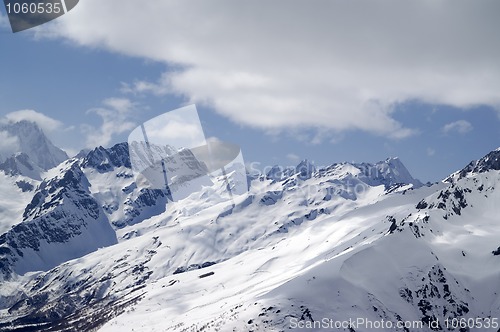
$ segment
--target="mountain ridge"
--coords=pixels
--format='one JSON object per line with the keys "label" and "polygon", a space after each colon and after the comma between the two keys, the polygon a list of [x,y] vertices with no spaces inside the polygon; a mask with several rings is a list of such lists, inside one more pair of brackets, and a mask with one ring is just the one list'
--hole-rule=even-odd
{"label": "mountain ridge", "polygon": [[500,170],[500,147],[494,150],[493,150],[480,159],[471,161],[469,164],[459,171],[453,173],[443,181],[451,182],[456,181],[467,176],[471,174],[483,173],[489,170]]}
{"label": "mountain ridge", "polygon": [[[465,167],[467,176],[448,182],[424,186],[412,177],[398,158],[390,158],[374,164],[340,163],[317,169],[310,161],[303,161],[293,169],[284,169],[279,176],[271,172],[251,178],[250,193],[236,197],[231,205],[225,188],[233,182],[220,177],[213,179],[213,184],[172,203],[167,201],[164,190],[138,186],[126,157],[128,150],[125,142],[107,149],[99,147],[80,157],[70,159],[49,171],[32,192],[33,198],[24,211],[22,223],[0,236],[0,267],[11,274],[0,287],[0,329],[7,331],[22,327],[34,330],[62,330],[67,329],[117,331],[133,328],[138,331],[163,330],[179,331],[203,328],[207,330],[277,330],[290,328],[292,317],[305,324],[325,317],[346,320],[358,317],[396,321],[413,320],[428,324],[448,318],[495,317],[500,313],[500,298],[480,291],[483,286],[492,294],[500,291],[493,277],[500,272],[494,251],[500,244],[494,237],[500,232],[495,218],[500,212],[494,203],[499,199],[500,174],[489,154]],[[82,238],[93,246],[89,252],[79,251],[43,266],[24,259],[34,253],[39,256],[54,254],[49,244],[37,245],[44,237],[68,250]],[[99,221],[114,238],[108,243],[91,240],[78,232],[87,232],[92,220]],[[36,229],[35,237],[27,236]],[[473,275],[469,271],[484,271]]]}

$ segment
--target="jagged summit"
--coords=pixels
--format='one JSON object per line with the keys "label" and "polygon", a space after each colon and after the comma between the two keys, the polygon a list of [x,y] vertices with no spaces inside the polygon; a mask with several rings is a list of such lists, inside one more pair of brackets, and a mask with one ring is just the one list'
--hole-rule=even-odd
{"label": "jagged summit", "polygon": [[413,178],[407,169],[398,157],[392,157],[388,158],[384,161],[379,162],[375,164],[375,167],[378,172],[377,176],[387,188],[388,187],[398,184],[413,184],[415,188],[423,185],[418,179]]}
{"label": "jagged summit", "polygon": [[500,147],[499,147],[478,160],[472,161],[465,167],[461,170],[452,174],[443,181],[447,182],[454,182],[460,179],[476,174],[487,172],[491,170],[500,170]]}
{"label": "jagged summit", "polygon": [[[68,158],[67,154],[65,152],[54,145],[52,143],[36,123],[25,120],[14,122],[0,124],[0,131],[7,132],[10,137],[14,137],[17,142],[17,149],[16,153],[20,152],[26,154],[34,165],[44,170],[47,170],[56,166]],[[1,161],[4,161],[11,156],[0,156]]]}
{"label": "jagged summit", "polygon": [[125,143],[119,143],[108,149],[101,146],[87,153],[83,159],[82,164],[83,167],[93,167],[101,171],[109,171],[115,167],[119,167],[124,166],[128,168],[131,168],[130,158],[129,154],[128,143],[124,142]]}
{"label": "jagged summit", "polygon": [[298,175],[299,178],[303,180],[309,179],[316,170],[316,166],[311,162],[307,159],[304,159],[297,165],[295,170]]}
{"label": "jagged summit", "polygon": [[295,170],[293,167],[288,167],[284,168],[278,165],[274,165],[266,174],[266,179],[277,181],[279,181],[290,176],[294,174]]}
{"label": "jagged summit", "polygon": [[395,186],[406,185],[410,185],[414,188],[422,187],[422,183],[417,179],[413,178],[407,169],[398,157],[392,157],[374,164],[370,163],[352,163],[346,162],[340,163],[336,163],[326,167],[318,167],[312,162],[306,159],[302,160],[295,168],[288,167],[284,168],[276,165],[271,168],[269,172],[265,175],[266,179],[277,181],[281,181],[295,175],[300,179],[305,180],[309,179],[314,176],[319,177],[329,177],[333,176],[338,179],[342,179],[355,178],[371,186],[376,186],[383,185],[388,189]]}

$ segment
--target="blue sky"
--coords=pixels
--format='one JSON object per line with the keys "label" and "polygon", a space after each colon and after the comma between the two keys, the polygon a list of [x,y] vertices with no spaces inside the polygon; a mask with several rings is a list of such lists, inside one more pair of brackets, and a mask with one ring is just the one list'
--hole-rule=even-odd
{"label": "blue sky", "polygon": [[[438,6],[392,5],[385,10],[374,8],[371,16],[359,8],[337,3],[319,2],[317,9],[303,8],[299,2],[291,2],[289,13],[278,15],[280,8],[270,4],[265,15],[258,6],[218,2],[212,6],[196,2],[197,6],[175,1],[157,2],[158,9],[149,3],[138,12],[136,2],[119,0],[87,0],[63,17],[36,29],[12,35],[3,15],[0,21],[0,60],[2,64],[0,83],[0,117],[17,118],[33,116],[28,110],[35,110],[55,144],[71,152],[99,144],[107,146],[126,140],[133,127],[155,116],[190,103],[196,103],[206,135],[239,144],[242,148],[246,162],[259,162],[262,167],[275,164],[294,165],[306,157],[320,166],[343,161],[374,162],[398,155],[413,175],[423,181],[436,181],[500,146],[500,69],[498,64],[500,43],[494,28],[498,23],[487,15],[493,8],[477,9],[462,1],[451,13]],[[342,13],[336,20],[325,14],[329,10]],[[383,15],[391,17],[390,23],[381,24]],[[470,26],[461,27],[470,12]],[[353,22],[341,19],[344,15],[355,18]],[[427,19],[427,27],[420,24],[422,17]]]}

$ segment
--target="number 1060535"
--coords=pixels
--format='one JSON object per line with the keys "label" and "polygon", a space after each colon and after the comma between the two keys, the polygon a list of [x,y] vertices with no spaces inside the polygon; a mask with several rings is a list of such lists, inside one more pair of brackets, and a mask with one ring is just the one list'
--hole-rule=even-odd
{"label": "number 1060535", "polygon": [[63,8],[61,3],[57,3],[46,2],[48,3],[40,2],[42,3],[27,2],[21,3],[15,2],[13,3],[6,3],[6,9],[8,14],[59,14],[63,12]]}

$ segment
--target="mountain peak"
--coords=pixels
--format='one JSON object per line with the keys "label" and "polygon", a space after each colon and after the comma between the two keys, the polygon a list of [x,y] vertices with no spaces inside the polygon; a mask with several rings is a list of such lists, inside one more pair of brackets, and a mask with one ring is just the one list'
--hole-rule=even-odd
{"label": "mountain peak", "polygon": [[314,164],[307,159],[303,159],[296,167],[296,173],[298,173],[298,177],[304,180],[311,178],[312,174],[316,171],[316,168]]}
{"label": "mountain peak", "polygon": [[272,167],[266,174],[266,178],[272,180],[279,181],[294,175],[303,181],[311,178],[315,172],[318,172],[318,176],[322,177],[327,176],[332,176],[339,179],[348,176],[353,176],[360,179],[370,185],[376,186],[384,185],[387,189],[396,185],[411,184],[415,189],[423,185],[418,179],[413,178],[402,162],[398,157],[391,157],[374,164],[370,163],[353,163],[348,162],[336,163],[326,167],[318,169],[315,164],[307,159],[303,159],[295,168],[285,168],[277,165]]}
{"label": "mountain peak", "polygon": [[119,167],[124,166],[128,168],[131,168],[129,152],[128,143],[125,142],[116,144],[108,149],[101,146],[97,147],[86,154],[83,160],[82,165],[84,167],[88,167],[88,166],[96,168],[97,170],[105,172],[110,170],[114,167]]}
{"label": "mountain peak", "polygon": [[390,157],[383,161],[376,163],[374,166],[376,170],[376,177],[382,179],[383,179],[383,183],[386,187],[390,187],[397,184],[412,184],[416,187],[422,186],[422,183],[418,180],[412,177],[411,175],[400,159],[397,157]]}
{"label": "mountain peak", "polygon": [[[382,161],[388,164],[390,164],[394,166],[401,166],[406,168],[402,162],[399,157],[390,157]],[[379,163],[381,163],[380,161]]]}
{"label": "mountain peak", "polygon": [[283,180],[284,179],[294,174],[296,170],[292,167],[283,167],[278,165],[274,165],[266,174],[266,179],[277,181]]}
{"label": "mountain peak", "polygon": [[492,170],[500,170],[500,146],[486,155],[480,159],[475,161],[471,161],[468,165],[461,170],[454,173],[444,180],[446,182],[453,182],[455,181],[473,174],[483,173]]}
{"label": "mountain peak", "polygon": [[[47,170],[56,166],[68,158],[67,154],[62,150],[55,146],[46,136],[41,128],[34,122],[24,120],[16,122],[12,122],[0,124],[0,131],[6,132],[10,137],[14,137],[17,141],[18,144],[16,153],[20,152],[26,154],[32,162],[35,165],[44,170]],[[3,160],[4,160],[10,156],[4,156]]]}

